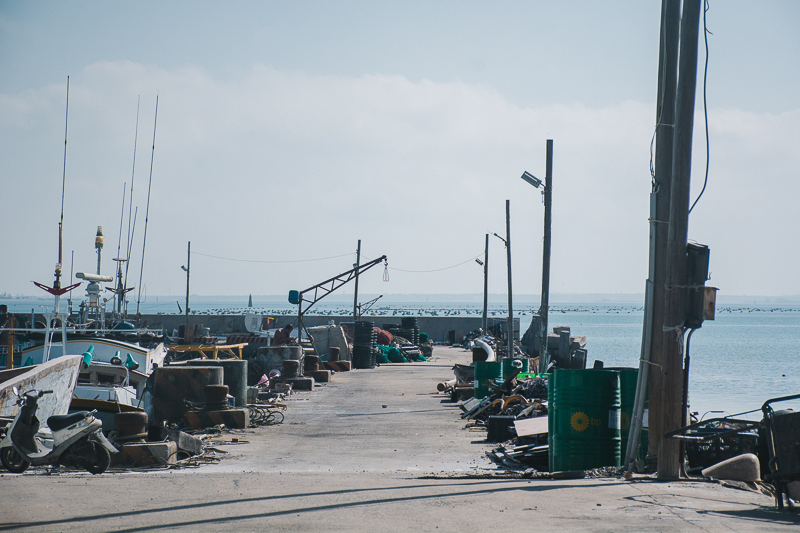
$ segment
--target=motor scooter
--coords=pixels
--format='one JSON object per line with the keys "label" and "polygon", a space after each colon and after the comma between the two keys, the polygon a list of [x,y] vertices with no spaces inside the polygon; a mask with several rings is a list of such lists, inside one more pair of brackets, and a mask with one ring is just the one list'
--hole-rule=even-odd
{"label": "motor scooter", "polygon": [[0,461],[7,470],[14,473],[23,473],[30,465],[61,464],[83,468],[94,474],[104,473],[110,464],[110,454],[119,452],[102,433],[102,422],[94,416],[95,411],[89,412],[83,411],[65,415],[50,416],[47,421],[50,432],[40,431],[40,423],[36,415],[39,399],[46,394],[52,394],[51,390],[30,390],[21,395],[18,389],[14,386],[13,391],[18,398],[17,403],[21,408],[0,444]]}

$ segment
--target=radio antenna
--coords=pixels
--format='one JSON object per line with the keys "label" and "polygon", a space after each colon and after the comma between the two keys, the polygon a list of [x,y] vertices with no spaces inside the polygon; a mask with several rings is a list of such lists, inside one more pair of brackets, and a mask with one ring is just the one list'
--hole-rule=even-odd
{"label": "radio antenna", "polygon": [[154,129],[153,142],[151,154],[151,162],[149,180],[147,199],[145,223],[143,239],[143,248],[141,265],[140,269],[139,288],[137,299],[137,316],[139,313],[141,297],[142,281],[143,268],[145,256],[146,239],[149,214],[149,206],[152,181],[152,176],[157,123],[158,97],[157,94],[155,110]]}

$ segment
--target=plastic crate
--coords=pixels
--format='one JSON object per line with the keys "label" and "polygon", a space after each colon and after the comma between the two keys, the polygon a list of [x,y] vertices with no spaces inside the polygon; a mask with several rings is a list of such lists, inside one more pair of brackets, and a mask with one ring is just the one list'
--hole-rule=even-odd
{"label": "plastic crate", "polygon": [[[750,433],[732,434],[703,441],[687,441],[686,446],[687,457],[690,468],[706,468],[725,460],[746,453],[757,453],[758,435]],[[703,429],[689,435],[706,435],[726,432],[730,429]]]}

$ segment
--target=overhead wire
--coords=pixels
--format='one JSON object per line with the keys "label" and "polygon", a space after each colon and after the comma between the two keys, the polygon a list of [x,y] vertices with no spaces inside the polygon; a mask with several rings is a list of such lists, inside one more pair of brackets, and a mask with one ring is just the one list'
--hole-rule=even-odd
{"label": "overhead wire", "polygon": [[320,258],[293,260],[254,260],[224,257],[192,251],[192,255],[195,255],[212,258],[231,261],[253,263],[296,263],[320,261],[344,257],[352,255],[352,253],[348,253],[334,256]]}
{"label": "overhead wire", "polygon": [[690,214],[706,189],[708,179],[710,155],[710,148],[708,124],[707,99],[707,81],[708,59],[708,41],[707,37],[710,32],[707,28],[706,18],[706,14],[710,7],[708,0],[705,0],[704,5],[703,19],[704,29],[705,57],[703,88],[703,99],[705,126],[706,148],[706,165],[704,183],[701,191],[691,206],[688,212]]}
{"label": "overhead wire", "polygon": [[481,253],[464,261],[458,263],[450,266],[441,268],[426,270],[415,270],[403,269],[395,267],[388,267],[388,269],[404,272],[411,273],[426,273],[443,271],[451,269],[473,261],[477,258],[481,257],[485,254],[482,251]]}

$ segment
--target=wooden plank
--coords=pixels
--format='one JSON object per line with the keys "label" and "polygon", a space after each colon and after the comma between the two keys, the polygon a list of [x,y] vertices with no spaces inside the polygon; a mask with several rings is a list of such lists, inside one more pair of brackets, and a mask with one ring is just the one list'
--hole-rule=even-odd
{"label": "wooden plank", "polygon": [[540,434],[548,434],[548,417],[542,416],[543,417],[538,417],[519,420],[514,421],[515,428],[518,436],[528,436]]}

